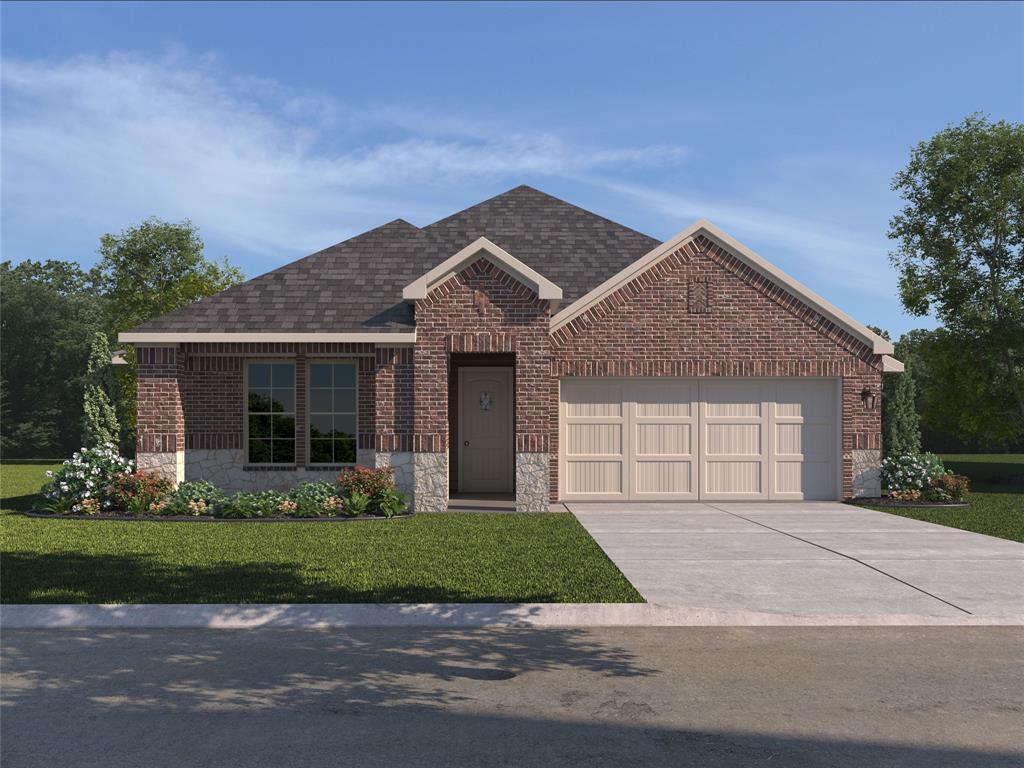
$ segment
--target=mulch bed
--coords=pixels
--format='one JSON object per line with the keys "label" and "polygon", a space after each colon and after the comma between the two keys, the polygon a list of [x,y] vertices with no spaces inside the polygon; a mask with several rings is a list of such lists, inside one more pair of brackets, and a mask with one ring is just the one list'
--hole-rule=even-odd
{"label": "mulch bed", "polygon": [[49,519],[134,521],[163,522],[188,522],[221,523],[265,522],[284,523],[317,522],[334,523],[366,521],[370,520],[405,519],[413,517],[412,513],[397,515],[388,518],[382,515],[364,515],[353,517],[262,517],[243,518],[200,516],[167,515],[163,516],[151,515],[103,514],[88,515],[82,514],[56,514],[27,511],[22,514],[32,518]]}
{"label": "mulch bed", "polygon": [[863,498],[864,497],[855,499],[854,506],[870,506],[900,508],[955,508],[968,507],[970,502],[934,502],[912,501],[898,501],[890,499],[887,497],[875,497]]}

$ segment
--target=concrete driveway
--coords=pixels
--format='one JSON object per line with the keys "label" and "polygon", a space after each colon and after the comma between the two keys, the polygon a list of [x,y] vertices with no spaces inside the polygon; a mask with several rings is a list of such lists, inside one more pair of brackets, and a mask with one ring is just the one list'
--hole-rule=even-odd
{"label": "concrete driveway", "polygon": [[806,616],[914,616],[1024,618],[1024,544],[832,502],[714,503],[643,504],[571,503],[566,505],[643,596],[652,603]]}

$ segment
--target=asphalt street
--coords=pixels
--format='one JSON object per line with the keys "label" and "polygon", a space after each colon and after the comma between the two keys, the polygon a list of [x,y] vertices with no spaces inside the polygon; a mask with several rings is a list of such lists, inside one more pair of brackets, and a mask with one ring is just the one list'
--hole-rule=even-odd
{"label": "asphalt street", "polygon": [[529,766],[1020,766],[1024,758],[1024,630],[1017,628],[656,628],[476,630],[436,629],[284,630],[13,630],[4,632],[0,756],[5,768],[28,766]]}

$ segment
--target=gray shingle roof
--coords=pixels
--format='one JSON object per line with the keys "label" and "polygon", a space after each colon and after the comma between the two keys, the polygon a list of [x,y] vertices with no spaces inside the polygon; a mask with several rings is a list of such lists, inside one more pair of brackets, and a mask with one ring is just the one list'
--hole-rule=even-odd
{"label": "gray shingle roof", "polygon": [[136,332],[399,332],[413,329],[413,310],[402,298],[402,288],[479,237],[487,238],[564,289],[563,308],[658,245],[657,240],[527,186],[520,186],[421,229],[398,219],[137,327]]}

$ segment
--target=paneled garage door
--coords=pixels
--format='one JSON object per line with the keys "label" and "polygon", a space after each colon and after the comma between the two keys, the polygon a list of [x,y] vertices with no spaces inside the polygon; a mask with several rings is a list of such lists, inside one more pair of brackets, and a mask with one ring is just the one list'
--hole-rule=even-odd
{"label": "paneled garage door", "polygon": [[834,379],[564,379],[561,383],[560,426],[560,496],[566,500],[707,500],[832,499],[838,498],[838,381]]}

